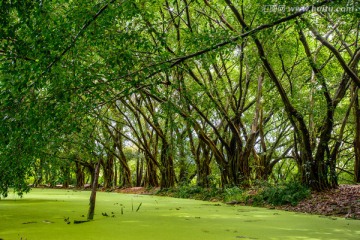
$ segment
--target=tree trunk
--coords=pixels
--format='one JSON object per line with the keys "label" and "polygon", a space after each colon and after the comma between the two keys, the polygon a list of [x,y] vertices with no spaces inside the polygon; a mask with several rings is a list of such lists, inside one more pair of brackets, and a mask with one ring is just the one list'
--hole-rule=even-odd
{"label": "tree trunk", "polygon": [[136,167],[136,185],[137,187],[141,186],[143,179],[143,170],[144,160],[140,157],[137,158]]}
{"label": "tree trunk", "polygon": [[85,182],[85,176],[84,172],[80,163],[76,162],[75,161],[76,169],[76,187],[78,188],[82,188],[84,186]]}
{"label": "tree trunk", "polygon": [[68,188],[70,183],[70,167],[71,166],[67,165],[62,167],[61,168],[63,175],[63,183],[62,181],[63,188]]}
{"label": "tree trunk", "polygon": [[335,144],[334,144],[331,152],[329,161],[330,171],[330,182],[332,187],[334,188],[338,186],[338,175],[336,171],[336,166],[337,158],[339,151],[340,147],[341,147],[344,134],[346,125],[355,101],[355,99],[353,95],[351,101],[351,102],[345,115],[342,122],[339,134],[338,135]]}
{"label": "tree trunk", "polygon": [[360,107],[358,95],[358,88],[357,88],[352,92],[354,92],[354,96],[353,97],[355,98],[354,107],[355,127],[354,150],[355,155],[354,172],[354,180],[356,183],[360,183]]}
{"label": "tree trunk", "polygon": [[123,142],[122,137],[119,130],[118,132],[117,130],[116,135],[115,144],[117,149],[119,153],[118,158],[119,156],[119,160],[120,168],[119,166],[120,172],[119,178],[120,180],[120,187],[130,187],[132,186],[131,173],[130,169],[128,165],[126,156],[123,150]]}
{"label": "tree trunk", "polygon": [[263,82],[265,74],[261,73],[258,79],[258,86],[256,100],[256,107],[252,125],[251,127],[251,131],[247,139],[245,147],[241,155],[241,159],[242,163],[240,170],[241,175],[242,173],[242,178],[240,184],[245,187],[249,187],[250,185],[250,174],[251,176],[250,157],[251,153],[254,149],[255,142],[259,128],[259,121],[263,121],[260,119],[261,113],[262,104],[261,103]]}
{"label": "tree trunk", "polygon": [[186,184],[188,183],[189,175],[187,163],[186,158],[185,149],[185,143],[182,139],[180,134],[178,134],[178,137],[181,138],[178,142],[179,150],[179,161],[178,159],[179,171],[178,182],[181,184]]}
{"label": "tree trunk", "polygon": [[100,168],[100,164],[101,160],[100,159],[95,168],[93,179],[94,179],[92,185],[92,190],[90,198],[89,208],[87,218],[87,220],[93,220],[95,208],[96,198],[96,194],[98,185],[98,181]]}
{"label": "tree trunk", "polygon": [[114,156],[112,153],[108,152],[107,155],[108,155],[106,161],[102,161],[103,171],[104,185],[104,189],[111,189],[113,185],[114,175]]}
{"label": "tree trunk", "polygon": [[[85,169],[87,169],[88,174],[89,172],[90,178],[90,183],[91,185],[94,181],[95,171],[96,166],[95,164],[91,162],[87,162],[86,164],[85,162]],[[89,183],[89,177],[87,177],[85,183]]]}
{"label": "tree trunk", "polygon": [[146,162],[146,172],[144,182],[145,183],[141,184],[147,187],[158,187],[159,185],[159,183],[156,169],[157,169],[156,165],[154,163],[150,158],[149,156],[145,156]]}
{"label": "tree trunk", "polygon": [[118,170],[116,162],[114,164],[114,175],[113,184],[113,188],[114,190],[117,186],[118,180]]}
{"label": "tree trunk", "polygon": [[120,186],[123,187],[130,187],[132,186],[131,173],[130,169],[128,165],[126,157],[122,149],[119,149],[120,157],[119,161],[120,165],[120,177],[121,181]]}
{"label": "tree trunk", "polygon": [[162,144],[160,160],[161,158],[161,165],[160,170],[161,176],[160,187],[161,189],[174,187],[175,185],[175,175],[173,161],[172,157],[170,153],[169,145],[165,139],[162,139]]}
{"label": "tree trunk", "polygon": [[[210,165],[211,158],[210,155],[210,151],[208,147],[204,142],[200,142],[197,151],[197,153],[199,160],[197,164],[197,185],[206,188],[210,187],[210,181],[209,177],[211,172]],[[200,156],[202,152],[202,157],[200,157]]]}

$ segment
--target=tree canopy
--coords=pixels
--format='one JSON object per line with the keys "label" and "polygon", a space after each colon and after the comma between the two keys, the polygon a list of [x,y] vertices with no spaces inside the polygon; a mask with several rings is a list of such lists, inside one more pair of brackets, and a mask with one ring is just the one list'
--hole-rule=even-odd
{"label": "tree canopy", "polygon": [[275,182],[292,180],[299,181],[315,190],[323,190],[336,187],[340,181],[360,181],[360,120],[358,63],[360,59],[359,34],[360,24],[359,1],[295,1],[203,0],[181,0],[61,1],[5,0],[0,3],[0,105],[2,122],[0,126],[0,193],[5,196],[11,187],[19,194],[28,190],[29,184],[69,185],[75,182],[79,187],[93,180],[96,163],[101,163],[101,176],[105,187],[124,186],[157,186],[168,188],[193,182],[201,186],[249,186],[258,180]]}

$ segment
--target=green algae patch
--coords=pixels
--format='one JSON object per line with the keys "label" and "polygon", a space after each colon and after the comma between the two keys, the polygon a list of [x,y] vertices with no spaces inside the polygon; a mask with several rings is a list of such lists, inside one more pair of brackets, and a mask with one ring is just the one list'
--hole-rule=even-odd
{"label": "green algae patch", "polygon": [[[360,221],[337,218],[332,218],[259,208],[239,206],[231,206],[215,203],[193,200],[144,195],[138,195],[98,192],[94,220],[85,223],[90,193],[86,191],[61,190],[51,189],[34,189],[21,199],[15,196],[0,200],[0,239],[8,240],[19,239],[35,240],[48,239],[133,239],[154,239],[158,240],[179,239],[217,239],[324,239],[328,240],[337,239],[360,239]],[[80,220],[80,224],[73,223]]]}

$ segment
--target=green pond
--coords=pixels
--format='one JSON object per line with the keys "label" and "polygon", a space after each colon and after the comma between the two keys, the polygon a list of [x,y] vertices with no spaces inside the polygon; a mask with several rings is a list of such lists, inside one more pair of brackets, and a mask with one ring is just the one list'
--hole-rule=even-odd
{"label": "green pond", "polygon": [[[90,192],[86,191],[61,190],[53,189],[33,189],[30,193],[21,198],[11,194],[8,198],[0,200],[0,239],[6,240],[25,239],[29,240],[78,239],[129,239],[133,240],[142,239],[170,240],[181,239],[217,240],[234,239],[307,239],[360,239],[360,221],[326,217],[259,208],[239,206],[232,206],[210,202],[145,195],[138,195],[98,192],[94,221],[74,225],[73,220],[86,220]],[[69,218],[69,224],[65,222],[64,218]]]}

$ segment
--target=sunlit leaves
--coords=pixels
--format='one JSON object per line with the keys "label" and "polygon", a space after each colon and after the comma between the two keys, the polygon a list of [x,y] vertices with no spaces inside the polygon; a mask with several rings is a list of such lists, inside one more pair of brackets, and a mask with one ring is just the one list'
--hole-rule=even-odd
{"label": "sunlit leaves", "polygon": [[[291,134],[290,123],[275,83],[264,67],[257,45],[250,36],[217,48],[211,48],[246,31],[225,1],[144,1],[57,1],[5,1],[1,2],[0,31],[0,101],[1,115],[0,140],[1,162],[7,170],[18,164],[19,166],[0,181],[5,182],[1,191],[5,192],[7,187],[18,185],[23,189],[27,169],[43,151],[62,149],[62,154],[66,154],[63,140],[69,138],[83,138],[90,141],[65,147],[80,150],[85,145],[96,148],[90,137],[99,133],[93,131],[100,121],[107,121],[105,113],[109,113],[120,122],[124,123],[128,140],[146,152],[139,136],[142,130],[150,144],[164,132],[169,143],[183,131],[181,141],[189,147],[190,142],[185,136],[185,126],[194,135],[196,144],[203,142],[217,160],[222,156],[228,162],[234,141],[245,143],[251,130],[256,109],[254,103],[257,97],[261,98],[262,127],[264,132],[263,142],[273,149],[276,156],[291,159],[295,156],[294,138]],[[259,31],[255,36],[264,47],[265,55],[293,107],[306,123],[311,119],[315,126],[310,128],[310,133],[316,135],[327,114],[327,105],[324,93],[328,88],[330,96],[334,96],[344,75],[343,70],[330,51],[319,43],[300,20],[293,20]],[[357,18],[348,14],[328,13],[312,11],[304,15],[335,47],[346,61],[350,61],[357,45]],[[232,0],[251,30],[262,24],[271,23],[311,4],[306,1],[248,1]],[[299,29],[304,32],[316,68],[320,69],[327,85],[314,76],[312,67],[299,40]],[[335,113],[333,136],[337,136],[342,113],[348,108],[349,100],[343,99]],[[266,157],[265,146],[261,146],[257,136],[250,161],[254,161],[256,154]],[[263,94],[258,96],[258,78],[264,73]],[[341,2],[330,7],[342,7]],[[149,146],[155,155],[157,148]],[[276,6],[277,11],[267,11]],[[105,10],[95,17],[105,5]],[[6,162],[16,158],[18,162]],[[115,103],[121,105],[119,109],[115,107]],[[19,182],[10,179],[18,177]]]}

